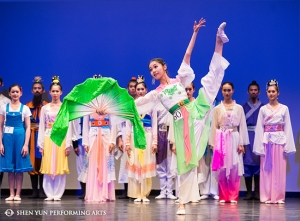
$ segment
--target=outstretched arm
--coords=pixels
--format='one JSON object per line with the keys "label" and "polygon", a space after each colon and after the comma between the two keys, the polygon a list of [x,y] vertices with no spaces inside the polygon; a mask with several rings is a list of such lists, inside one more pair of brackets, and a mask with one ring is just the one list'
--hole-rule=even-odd
{"label": "outstretched arm", "polygon": [[191,56],[195,43],[198,32],[200,28],[206,26],[203,24],[207,21],[205,19],[201,18],[198,23],[195,20],[194,23],[193,30],[194,30],[193,34],[188,46],[185,54],[183,59],[185,63],[189,65],[190,64],[190,60]]}

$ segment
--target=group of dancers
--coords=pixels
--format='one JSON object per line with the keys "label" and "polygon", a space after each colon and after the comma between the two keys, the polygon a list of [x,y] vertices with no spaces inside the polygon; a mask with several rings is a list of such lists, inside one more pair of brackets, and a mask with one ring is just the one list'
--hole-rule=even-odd
{"label": "group of dancers", "polygon": [[[198,32],[205,25],[205,19],[201,19],[193,25],[193,33],[176,78],[169,78],[166,63],[160,58],[153,58],[148,65],[151,76],[160,83],[156,89],[148,92],[143,77],[132,78],[128,84],[126,97],[121,89],[116,89],[116,81],[110,78],[94,77],[75,87],[61,103],[62,87],[58,77],[53,77],[50,89],[51,100],[49,104],[42,99],[44,88],[41,78],[36,77],[32,86],[33,100],[25,105],[21,104],[22,87],[16,84],[9,86],[10,100],[1,95],[0,100],[0,126],[1,182],[4,172],[8,172],[10,195],[6,200],[21,201],[20,194],[24,172],[29,172],[33,191],[31,198],[43,198],[46,193],[46,200],[61,200],[66,184],[66,176],[69,172],[68,157],[72,148],[76,155],[78,176],[85,200],[97,202],[111,200],[115,200],[115,158],[120,160],[118,183],[124,183],[124,193],[119,199],[135,198],[135,202],[147,203],[152,187],[152,177],[159,176],[161,193],[154,199],[172,199],[179,203],[177,215],[185,215],[185,204],[198,202],[210,196],[221,203],[237,203],[240,189],[240,177],[244,175],[247,191],[245,200],[255,199],[265,203],[284,203],[286,182],[286,155],[296,152],[288,107],[278,102],[279,88],[277,80],[270,80],[266,86],[266,92],[269,100],[268,104],[263,104],[259,99],[260,87],[255,80],[248,85],[249,100],[242,106],[233,101],[234,85],[230,82],[222,82],[225,71],[229,63],[222,55],[223,45],[229,41],[224,31],[226,23],[222,22],[217,31],[215,48],[208,72],[201,80],[202,85],[196,98],[192,97],[195,90],[193,82],[195,75],[190,65],[191,56]],[[80,111],[79,104],[86,108],[87,104],[99,100],[107,105],[94,106],[88,114],[76,115]],[[110,106],[109,97],[98,98],[110,90],[124,101]],[[216,98],[220,87],[224,98],[219,104]],[[254,195],[251,193],[254,176]],[[175,179],[176,194],[173,193]]]}

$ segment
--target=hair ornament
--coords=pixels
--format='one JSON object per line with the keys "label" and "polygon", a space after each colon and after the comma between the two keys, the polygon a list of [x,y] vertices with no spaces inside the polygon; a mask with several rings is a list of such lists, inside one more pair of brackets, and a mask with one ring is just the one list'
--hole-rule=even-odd
{"label": "hair ornament", "polygon": [[136,81],[137,80],[135,76],[134,76],[130,79]]}
{"label": "hair ornament", "polygon": [[271,80],[267,82],[267,84],[266,88],[268,89],[269,86],[276,86],[278,89],[278,81],[275,79],[271,79]]}
{"label": "hair ornament", "polygon": [[102,75],[100,74],[97,75],[96,73],[93,77],[95,79],[102,78]]}
{"label": "hair ornament", "polygon": [[60,81],[59,76],[53,76],[52,79],[52,84],[55,85],[59,85]]}
{"label": "hair ornament", "polygon": [[34,83],[41,83],[43,81],[41,76],[35,76],[33,80]]}
{"label": "hair ornament", "polygon": [[138,77],[136,81],[138,82],[136,83],[140,83],[144,82],[145,79],[143,75],[138,75]]}

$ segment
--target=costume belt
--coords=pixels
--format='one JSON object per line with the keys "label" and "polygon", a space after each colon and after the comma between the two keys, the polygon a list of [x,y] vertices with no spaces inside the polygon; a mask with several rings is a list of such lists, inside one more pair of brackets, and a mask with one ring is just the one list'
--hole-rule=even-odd
{"label": "costume belt", "polygon": [[180,109],[180,107],[184,106],[189,103],[191,102],[187,99],[184,99],[186,100],[181,101],[173,106],[174,107],[171,107],[169,111],[173,116],[173,114],[176,110]]}
{"label": "costume belt", "polygon": [[283,131],[283,125],[279,124],[277,125],[265,125],[264,128],[264,132],[272,132]]}
{"label": "costume belt", "polygon": [[109,120],[92,120],[94,121],[90,121],[90,126],[93,127],[100,127],[109,126]]}
{"label": "costume belt", "polygon": [[248,131],[255,131],[256,127],[257,126],[247,126]]}
{"label": "costume belt", "polygon": [[238,131],[238,127],[236,126],[222,126],[218,128],[223,131],[230,130],[233,132],[237,132]]}

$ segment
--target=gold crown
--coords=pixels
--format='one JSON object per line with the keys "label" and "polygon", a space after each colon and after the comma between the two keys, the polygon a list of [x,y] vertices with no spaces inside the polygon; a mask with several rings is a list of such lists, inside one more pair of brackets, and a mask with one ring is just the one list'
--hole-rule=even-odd
{"label": "gold crown", "polygon": [[55,85],[59,84],[60,82],[59,76],[53,76],[52,79],[52,83]]}
{"label": "gold crown", "polygon": [[140,83],[144,82],[144,76],[142,75],[140,76],[139,74],[138,77],[136,81],[138,82],[136,83]]}

